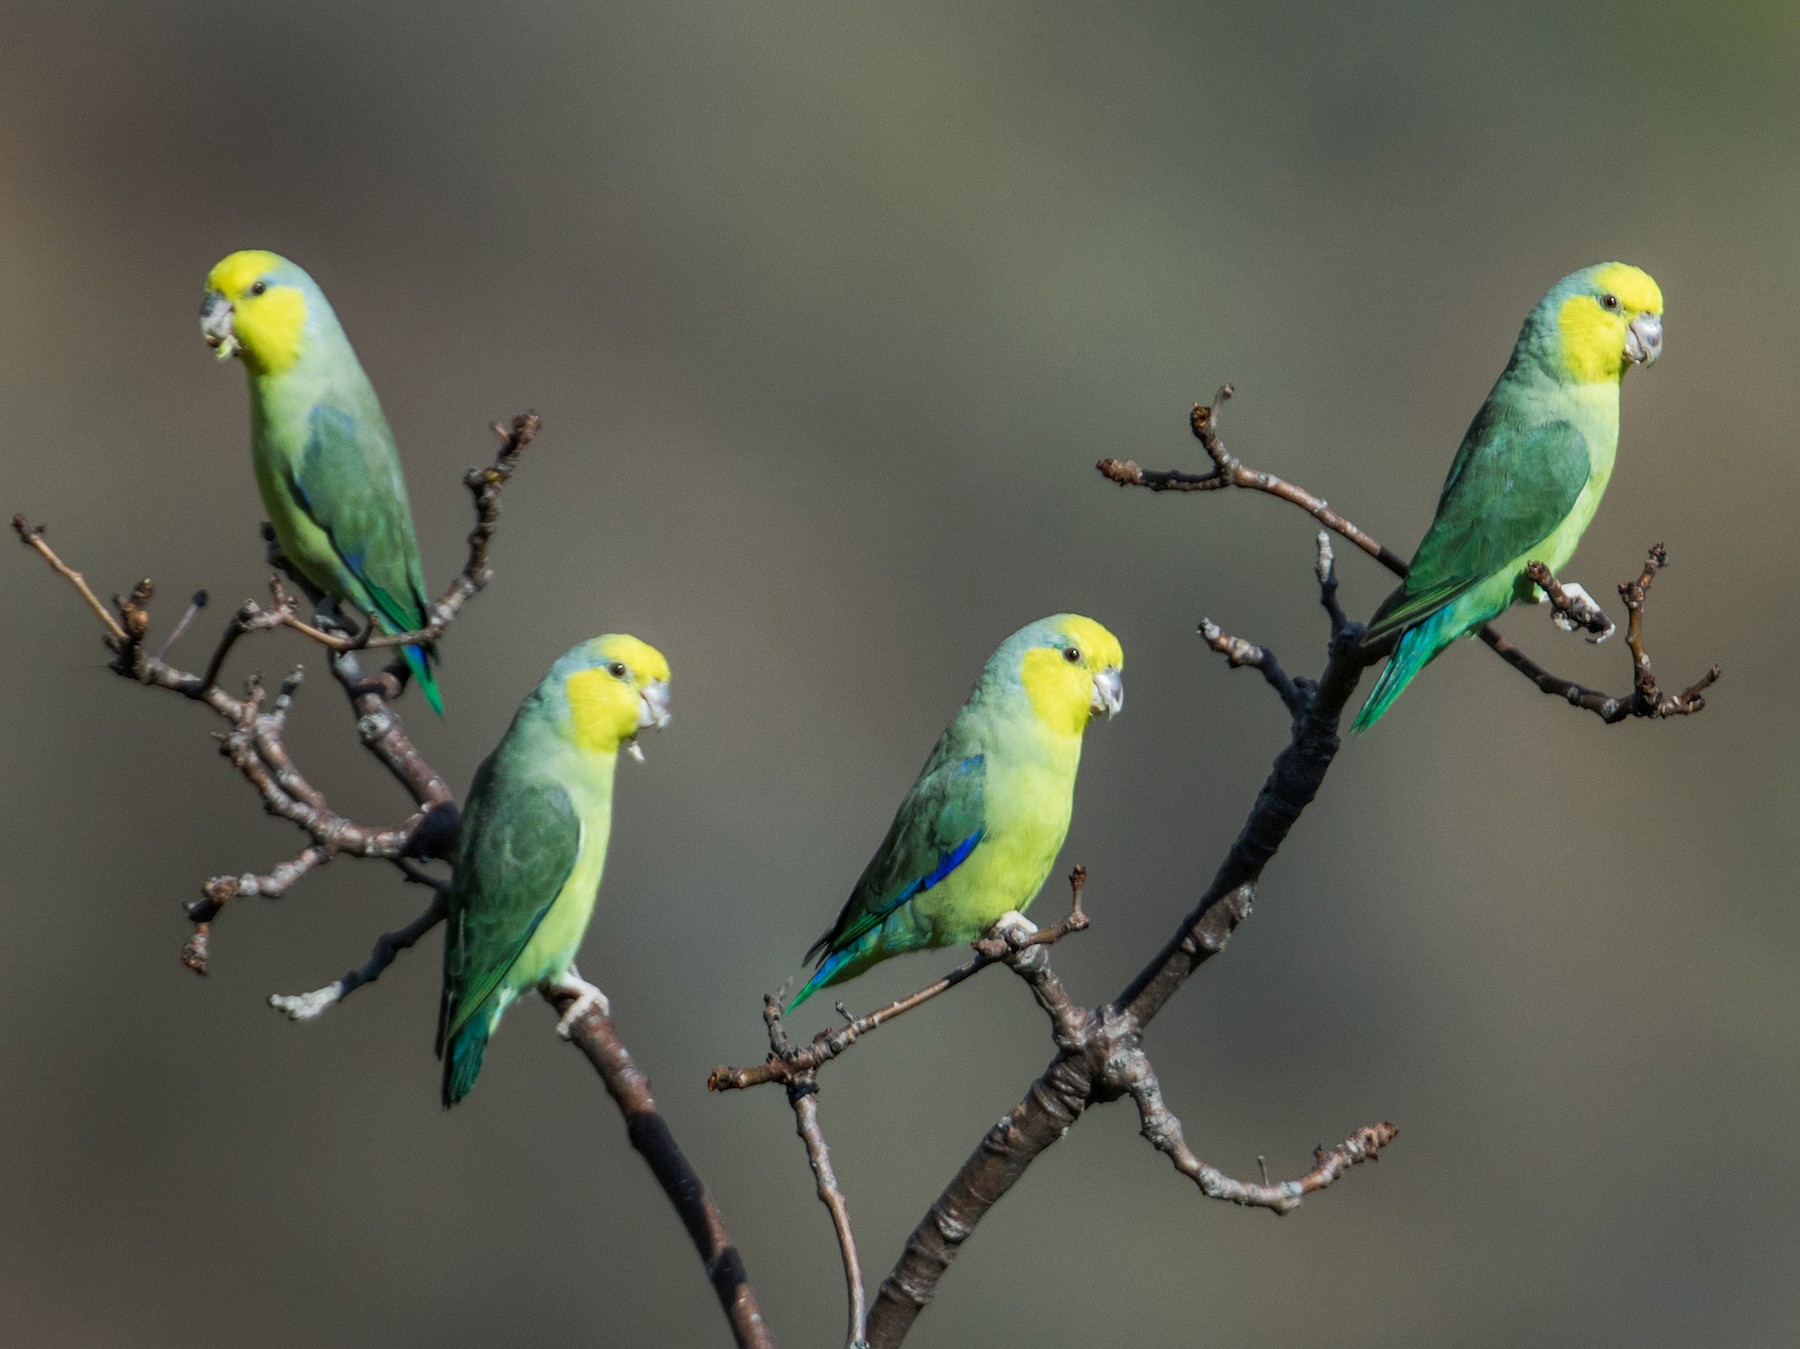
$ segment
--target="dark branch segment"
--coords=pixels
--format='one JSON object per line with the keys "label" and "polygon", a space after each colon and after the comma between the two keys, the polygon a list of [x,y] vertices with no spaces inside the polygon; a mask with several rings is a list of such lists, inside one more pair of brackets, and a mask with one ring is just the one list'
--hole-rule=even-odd
{"label": "dark branch segment", "polygon": [[[675,1140],[652,1095],[649,1082],[619,1038],[611,1018],[593,1004],[570,1024],[570,1037],[590,1061],[623,1116],[630,1144],[644,1159],[689,1233],[740,1349],[773,1349],[774,1343],[742,1261],[714,1201]],[[575,999],[566,993],[559,996],[546,989],[545,997],[563,1016]]]}
{"label": "dark branch segment", "polygon": [[415,920],[403,928],[380,935],[368,961],[363,965],[346,973],[333,983],[306,993],[291,995],[274,994],[269,997],[269,1004],[294,1021],[312,1020],[359,988],[375,982],[403,950],[410,949],[426,933],[443,921],[446,916],[445,897],[440,890],[429,907]]}

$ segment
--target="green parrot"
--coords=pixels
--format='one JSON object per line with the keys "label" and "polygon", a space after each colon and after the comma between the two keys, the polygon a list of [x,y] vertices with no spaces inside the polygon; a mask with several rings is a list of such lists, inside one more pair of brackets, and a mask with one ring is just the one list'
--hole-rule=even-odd
{"label": "green parrot", "polygon": [[1123,706],[1122,647],[1110,631],[1091,619],[1064,613],[1037,621],[1009,637],[986,664],[969,698],[944,731],[833,926],[806,953],[820,957],[816,971],[787,1008],[790,1013],[821,987],[841,982],[898,953],[975,941],[1004,918],[1029,928],[1022,914],[1044,883],[1067,835],[1084,728],[1095,714],[1115,715]]}
{"label": "green parrot", "polygon": [[1558,282],[1525,320],[1508,364],[1476,415],[1452,463],[1435,515],[1402,583],[1381,605],[1370,622],[1366,642],[1400,638],[1352,728],[1363,732],[1377,721],[1423,667],[1457,638],[1473,632],[1534,590],[1525,570],[1535,560],[1558,572],[1570,560],[1601,499],[1613,469],[1619,434],[1621,381],[1630,365],[1653,363],[1662,348],[1663,297],[1654,279],[1634,266],[1611,261],[1577,271]]}
{"label": "green parrot", "polygon": [[486,1044],[511,1000],[548,982],[579,993],[557,1029],[566,1036],[574,1020],[593,1005],[607,1006],[600,990],[580,979],[573,965],[596,901],[610,834],[615,767],[621,746],[637,754],[635,738],[642,729],[665,726],[669,718],[669,665],[660,652],[632,636],[606,635],[583,643],[562,656],[522,704],[500,744],[478,769],[465,806],[447,899],[446,941],[437,1051],[443,1061],[442,1100],[447,1108],[468,1094],[480,1070]]}
{"label": "green parrot", "polygon": [[[252,455],[258,484],[277,542],[285,556],[318,591],[356,607],[380,630],[390,634],[418,630],[428,622],[430,611],[404,479],[391,431],[374,392],[332,308],[313,279],[295,264],[271,252],[254,250],[231,253],[210,271],[201,309],[201,333],[222,359],[236,355],[246,367],[250,389]],[[408,645],[404,656],[432,708],[441,713],[442,702],[427,650]]]}

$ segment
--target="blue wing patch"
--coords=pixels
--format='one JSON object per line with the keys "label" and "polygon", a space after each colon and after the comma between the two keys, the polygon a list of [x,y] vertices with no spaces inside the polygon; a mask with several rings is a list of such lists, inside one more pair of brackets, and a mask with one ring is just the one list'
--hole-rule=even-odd
{"label": "blue wing patch", "polygon": [[931,873],[917,881],[900,896],[896,904],[902,903],[918,894],[929,890],[942,881],[971,854],[984,836],[985,830],[979,830],[957,844],[953,850],[942,857],[939,864]]}

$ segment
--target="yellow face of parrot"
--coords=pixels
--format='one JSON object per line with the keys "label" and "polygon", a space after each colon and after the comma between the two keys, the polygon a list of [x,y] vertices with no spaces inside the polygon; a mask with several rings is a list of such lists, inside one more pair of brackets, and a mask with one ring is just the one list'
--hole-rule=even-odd
{"label": "yellow face of parrot", "polygon": [[261,250],[243,250],[227,256],[210,271],[200,313],[202,334],[221,360],[236,355],[256,374],[279,374],[292,366],[300,354],[307,315],[308,292],[317,288],[299,267],[276,254]]}
{"label": "yellow face of parrot", "polygon": [[1569,279],[1573,292],[1563,299],[1555,314],[1566,373],[1579,382],[1618,381],[1631,364],[1647,365],[1656,359],[1662,347],[1663,296],[1655,280],[1635,266],[1614,262],[1591,267]]}
{"label": "yellow face of parrot", "polygon": [[641,729],[665,727],[670,718],[669,704],[670,666],[661,652],[631,635],[611,634],[594,639],[563,658],[574,666],[565,676],[572,737],[579,746],[596,753],[613,754],[623,745],[635,758],[642,759],[635,740]]}
{"label": "yellow face of parrot", "polygon": [[1122,649],[1118,639],[1097,621],[1078,615],[1061,615],[1043,622],[1046,639],[1024,651],[1019,676],[1037,716],[1052,728],[1077,735],[1092,717],[1105,713],[1109,718],[1123,708]]}

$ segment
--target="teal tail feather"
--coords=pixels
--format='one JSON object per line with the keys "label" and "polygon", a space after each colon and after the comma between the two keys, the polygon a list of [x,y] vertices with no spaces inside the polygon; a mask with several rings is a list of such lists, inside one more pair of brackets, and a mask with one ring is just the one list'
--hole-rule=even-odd
{"label": "teal tail feather", "polygon": [[416,681],[433,711],[441,716],[444,709],[438,685],[431,667],[431,658],[423,648],[416,646],[405,646],[403,653]]}
{"label": "teal tail feather", "polygon": [[1396,700],[1420,670],[1448,644],[1448,640],[1441,635],[1447,611],[1441,611],[1404,632],[1352,726],[1352,732],[1361,733],[1372,727]]}
{"label": "teal tail feather", "polygon": [[817,970],[785,1009],[783,1015],[789,1015],[820,988],[833,981],[834,977],[853,956],[859,953],[859,944],[833,954],[823,960]]}
{"label": "teal tail feather", "polygon": [[442,1102],[446,1110],[465,1097],[471,1089],[480,1071],[491,1028],[488,1017],[479,1012],[449,1042],[443,1053],[444,1065],[442,1085]]}

